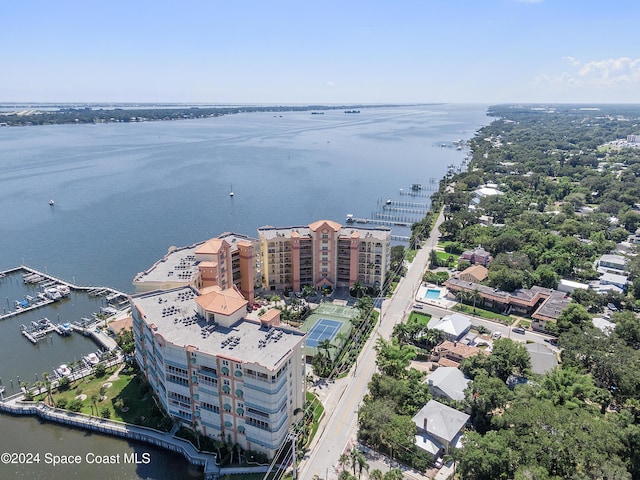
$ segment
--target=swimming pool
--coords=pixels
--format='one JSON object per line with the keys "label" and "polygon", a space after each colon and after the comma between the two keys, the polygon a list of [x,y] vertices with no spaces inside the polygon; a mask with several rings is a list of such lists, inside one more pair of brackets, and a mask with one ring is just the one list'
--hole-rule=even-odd
{"label": "swimming pool", "polygon": [[425,293],[424,298],[427,299],[439,299],[441,295],[441,290],[436,288],[428,288]]}

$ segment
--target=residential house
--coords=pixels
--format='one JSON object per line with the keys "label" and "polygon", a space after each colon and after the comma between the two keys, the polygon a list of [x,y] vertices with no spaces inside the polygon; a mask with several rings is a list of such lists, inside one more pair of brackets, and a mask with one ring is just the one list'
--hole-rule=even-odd
{"label": "residential house", "polygon": [[461,401],[465,399],[464,391],[467,387],[470,379],[466,378],[462,372],[458,368],[452,367],[439,367],[426,378],[432,395],[436,398],[443,398],[450,401],[452,400]]}
{"label": "residential house", "polygon": [[480,264],[476,264],[467,268],[456,276],[461,280],[474,283],[479,283],[485,280],[488,276],[488,269]]}
{"label": "residential house", "polygon": [[459,258],[459,261],[466,261],[472,264],[472,265],[477,264],[487,267],[493,258],[489,252],[485,250],[481,245],[472,250],[467,250],[463,252]]}
{"label": "residential house", "polygon": [[558,362],[556,355],[550,348],[543,344],[533,342],[535,343],[528,343],[524,344],[525,348],[528,352],[531,360],[531,372],[537,375],[543,375],[557,366]]}
{"label": "residential house", "polygon": [[482,351],[477,347],[465,345],[459,342],[452,342],[447,340],[435,347],[432,352],[432,360],[437,362],[442,367],[455,367],[457,368],[464,359],[477,355]]}
{"label": "residential house", "polygon": [[456,313],[448,315],[439,319],[435,317],[431,318],[427,325],[428,329],[435,329],[443,331],[447,339],[453,342],[459,340],[470,330],[471,326],[470,318],[462,314]]}
{"label": "residential house", "polygon": [[462,448],[463,429],[471,416],[454,409],[435,400],[431,400],[413,417],[413,421],[416,426],[417,430],[415,437],[415,442],[416,446],[430,453],[436,459],[450,452],[452,448]]}

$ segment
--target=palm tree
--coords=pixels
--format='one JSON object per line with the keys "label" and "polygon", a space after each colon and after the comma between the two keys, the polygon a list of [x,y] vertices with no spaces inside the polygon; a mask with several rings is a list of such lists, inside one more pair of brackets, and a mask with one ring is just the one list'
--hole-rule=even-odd
{"label": "palm tree", "polygon": [[53,405],[53,403],[51,395],[51,385],[50,376],[48,372],[43,372],[43,376],[47,393],[47,399],[50,405]]}
{"label": "palm tree", "polygon": [[482,297],[482,296],[477,288],[474,288],[472,292],[469,293],[468,298],[473,301],[473,311],[475,314],[476,310],[476,302],[483,298]]}
{"label": "palm tree", "polygon": [[369,480],[383,480],[383,475],[382,471],[378,469],[374,469],[369,472]]}
{"label": "palm tree", "polygon": [[93,414],[93,409],[95,405],[95,411],[97,416],[98,412],[98,406],[97,408],[98,395],[94,393],[95,394],[92,394],[90,398],[91,402],[91,409]]}
{"label": "palm tree", "polygon": [[469,298],[466,291],[462,290],[455,292],[455,298],[461,303],[465,303],[468,299]]}
{"label": "palm tree", "polygon": [[393,331],[393,337],[395,337],[400,345],[409,344],[411,339],[411,332],[412,328],[406,323],[399,323],[394,326]]}
{"label": "palm tree", "polygon": [[356,281],[352,286],[351,290],[354,297],[358,298],[362,298],[364,296],[366,292],[366,288],[360,281]]}
{"label": "palm tree", "polygon": [[339,467],[344,470],[345,466],[348,462],[349,461],[349,457],[346,453],[342,453],[339,457],[338,462]]}
{"label": "palm tree", "polygon": [[363,453],[357,448],[353,448],[350,453],[351,461],[352,466],[354,475],[356,474],[356,465],[358,468],[358,478],[360,478],[364,468],[368,472],[369,465]]}
{"label": "palm tree", "polygon": [[330,354],[330,349],[335,347],[330,341],[330,340],[325,338],[325,339],[319,342],[318,345],[318,349],[325,350],[327,359],[332,360]]}

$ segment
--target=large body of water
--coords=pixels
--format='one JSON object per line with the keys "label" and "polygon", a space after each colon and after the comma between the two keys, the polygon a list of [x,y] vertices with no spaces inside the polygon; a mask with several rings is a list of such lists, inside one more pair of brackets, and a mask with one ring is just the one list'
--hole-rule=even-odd
{"label": "large body of water", "polygon": [[[484,105],[437,105],[362,109],[358,115],[329,110],[318,116],[308,112],[248,113],[201,120],[93,125],[61,125],[0,129],[0,270],[24,264],[81,285],[104,285],[130,293],[132,278],[164,255],[169,247],[187,245],[230,231],[256,236],[258,226],[306,225],[321,218],[343,223],[346,213],[368,218],[382,199],[395,198],[414,183],[429,184],[445,175],[449,164],[459,165],[467,152],[453,147],[454,140],[471,138],[478,128],[490,122]],[[116,478],[191,478],[193,473],[179,456],[110,438],[74,431],[28,419],[0,416],[0,451],[18,451],[113,452],[150,451],[153,460],[150,465],[98,468],[88,465],[55,470],[43,465],[17,469],[0,464],[0,478],[63,478],[71,474],[99,479]],[[0,321],[0,377],[6,387],[19,378],[33,382],[43,372],[96,349],[88,340],[76,335],[72,340],[53,337],[48,344],[33,346],[18,334],[19,326],[29,317]],[[99,310],[100,304],[75,295],[47,315],[72,319]],[[0,279],[0,302],[8,308],[21,287],[17,278]],[[167,462],[178,466],[168,469]]]}

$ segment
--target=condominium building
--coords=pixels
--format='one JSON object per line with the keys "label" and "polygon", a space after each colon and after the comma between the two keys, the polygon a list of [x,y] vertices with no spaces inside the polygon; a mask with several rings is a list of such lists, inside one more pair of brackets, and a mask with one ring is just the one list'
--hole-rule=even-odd
{"label": "condominium building", "polygon": [[349,226],[343,226],[336,222],[325,220],[320,220],[307,226],[291,227],[273,227],[267,226],[257,229],[259,238],[263,288],[273,290],[289,288],[299,292],[304,285],[316,287],[348,287],[358,282],[371,287],[381,287],[388,271],[390,262],[390,246],[391,230],[386,227],[360,228]]}
{"label": "condominium building", "polygon": [[[214,284],[199,291],[191,286],[182,286],[168,290],[139,293],[130,297],[132,312],[136,359],[163,407],[177,421],[210,437],[239,444],[242,448],[256,450],[272,457],[285,440],[299,410],[304,408],[305,390],[304,333],[279,325],[279,310],[268,311],[259,321],[245,320],[247,301],[237,287],[222,288]],[[201,246],[199,253],[205,254],[211,246]]]}
{"label": "condominium building", "polygon": [[199,289],[211,286],[218,286],[224,290],[234,285],[238,287],[245,298],[252,303],[255,295],[255,284],[260,281],[258,260],[259,244],[257,240],[244,235],[233,233],[226,233],[206,241],[182,248],[171,247],[166,255],[147,270],[136,275],[133,282],[136,292],[145,292],[189,286]]}

